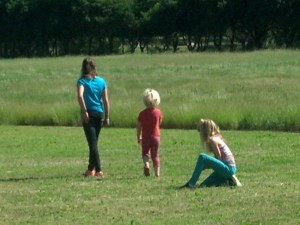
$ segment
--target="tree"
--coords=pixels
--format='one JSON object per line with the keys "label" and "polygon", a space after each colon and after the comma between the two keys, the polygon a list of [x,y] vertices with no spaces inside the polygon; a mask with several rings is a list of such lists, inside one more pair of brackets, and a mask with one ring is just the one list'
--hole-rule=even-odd
{"label": "tree", "polygon": [[229,27],[231,28],[232,36],[236,39],[242,44],[243,48],[252,49],[262,49],[263,45],[267,39],[275,13],[276,0],[228,0],[228,4],[227,6],[228,12],[233,16],[229,16]]}
{"label": "tree", "polygon": [[168,51],[171,43],[173,47],[173,52],[177,52],[178,41],[178,37],[176,25],[177,13],[177,2],[173,0],[162,0],[164,1],[160,1],[153,6],[149,11],[150,18],[149,25],[154,36],[158,36],[163,38],[163,49]]}
{"label": "tree", "polygon": [[280,47],[285,46],[289,48],[294,47],[299,47],[300,45],[300,2],[297,0],[280,0],[278,4],[278,6],[273,29],[273,33],[275,37],[275,43]]}
{"label": "tree", "polygon": [[205,9],[204,0],[178,0],[178,17],[177,22],[179,31],[185,38],[186,44],[189,50],[191,51],[195,49],[198,51],[203,47],[203,49],[207,47],[208,41],[208,35],[204,25],[205,23]]}
{"label": "tree", "polygon": [[1,2],[2,13],[1,20],[1,30],[2,52],[5,57],[29,56],[32,45],[30,37],[30,33],[28,31],[28,27],[25,28],[26,21],[28,20],[28,13],[29,9],[28,5],[28,1],[20,0],[5,0]]}
{"label": "tree", "polygon": [[56,56],[72,54],[101,54],[124,53],[126,44],[130,45],[129,50],[133,53],[138,45],[142,53],[155,41],[160,44],[154,48],[161,50],[169,50],[172,45],[173,52],[177,51],[180,36],[190,51],[205,51],[211,43],[218,50],[222,50],[226,47],[223,42],[229,40],[230,50],[235,50],[237,45],[246,50],[259,49],[268,47],[269,43],[276,46],[291,48],[300,46],[300,0],[62,0],[58,1],[48,0],[0,0],[0,57],[9,57]]}
{"label": "tree", "polygon": [[145,47],[147,50],[149,42],[153,35],[153,27],[151,23],[152,23],[152,11],[155,6],[159,3],[159,0],[133,0],[133,12],[137,22],[136,39],[138,40],[133,40],[133,42],[137,42],[139,44],[137,44],[140,48],[141,52],[144,52]]}

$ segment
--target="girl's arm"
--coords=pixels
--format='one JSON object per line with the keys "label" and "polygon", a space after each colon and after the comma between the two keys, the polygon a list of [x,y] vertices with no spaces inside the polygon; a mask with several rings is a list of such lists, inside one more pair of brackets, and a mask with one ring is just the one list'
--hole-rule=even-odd
{"label": "girl's arm", "polygon": [[108,93],[107,89],[104,89],[102,94],[102,98],[104,107],[105,115],[105,119],[104,123],[107,125],[109,125],[109,110],[110,110],[108,97]]}
{"label": "girl's arm", "polygon": [[83,123],[88,123],[89,118],[85,103],[83,95],[84,91],[84,86],[80,85],[78,85],[77,88],[77,98],[79,105],[81,109],[81,118]]}
{"label": "girl's arm", "polygon": [[220,150],[218,146],[218,142],[212,138],[211,137],[209,142],[210,148],[214,155],[214,157],[220,160],[221,160],[221,154]]}
{"label": "girl's arm", "polygon": [[142,124],[139,120],[138,122],[137,127],[137,138],[138,144],[140,144],[142,140]]}
{"label": "girl's arm", "polygon": [[162,121],[162,115],[161,113],[159,121],[159,125],[161,125]]}

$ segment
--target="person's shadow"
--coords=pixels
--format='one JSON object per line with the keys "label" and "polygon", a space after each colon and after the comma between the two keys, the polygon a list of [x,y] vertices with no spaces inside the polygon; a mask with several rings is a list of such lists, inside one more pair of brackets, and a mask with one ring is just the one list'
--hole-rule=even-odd
{"label": "person's shadow", "polygon": [[0,178],[0,182],[19,182],[28,181],[33,180],[31,181],[38,180],[61,179],[69,179],[78,177],[80,176],[72,175],[74,176],[57,175],[52,175],[50,176],[32,176],[16,177]]}

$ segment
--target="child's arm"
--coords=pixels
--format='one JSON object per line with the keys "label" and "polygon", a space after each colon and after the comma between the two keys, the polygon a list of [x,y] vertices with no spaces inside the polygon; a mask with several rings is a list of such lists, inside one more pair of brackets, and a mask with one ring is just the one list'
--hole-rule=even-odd
{"label": "child's arm", "polygon": [[162,116],[161,114],[159,121],[159,125],[161,125],[162,121]]}
{"label": "child's arm", "polygon": [[102,92],[102,97],[104,105],[105,117],[105,119],[104,124],[109,125],[109,111],[110,107],[109,106],[108,93],[107,89],[104,89],[103,94]]}
{"label": "child's arm", "polygon": [[138,122],[137,127],[137,140],[138,144],[140,144],[142,140],[142,124],[139,120]]}
{"label": "child's arm", "polygon": [[77,98],[79,105],[81,109],[81,118],[83,123],[88,123],[89,118],[86,107],[83,95],[84,93],[84,86],[80,85],[78,86],[77,87]]}
{"label": "child's arm", "polygon": [[218,146],[218,142],[212,138],[211,138],[209,142],[210,148],[214,155],[214,157],[220,160],[221,160],[221,153]]}

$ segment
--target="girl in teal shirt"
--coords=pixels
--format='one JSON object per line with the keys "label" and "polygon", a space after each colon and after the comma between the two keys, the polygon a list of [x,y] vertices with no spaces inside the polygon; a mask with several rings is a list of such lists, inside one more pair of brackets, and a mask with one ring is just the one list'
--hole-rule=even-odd
{"label": "girl in teal shirt", "polygon": [[89,162],[88,167],[84,174],[86,176],[90,176],[105,177],[101,167],[101,163],[99,153],[98,144],[98,140],[99,136],[102,126],[103,122],[109,126],[109,103],[106,83],[104,79],[97,76],[96,65],[94,60],[88,57],[83,60],[82,64],[81,75],[77,82],[77,95],[78,101],[81,111],[81,117],[84,130],[86,138],[88,143],[89,149]]}

